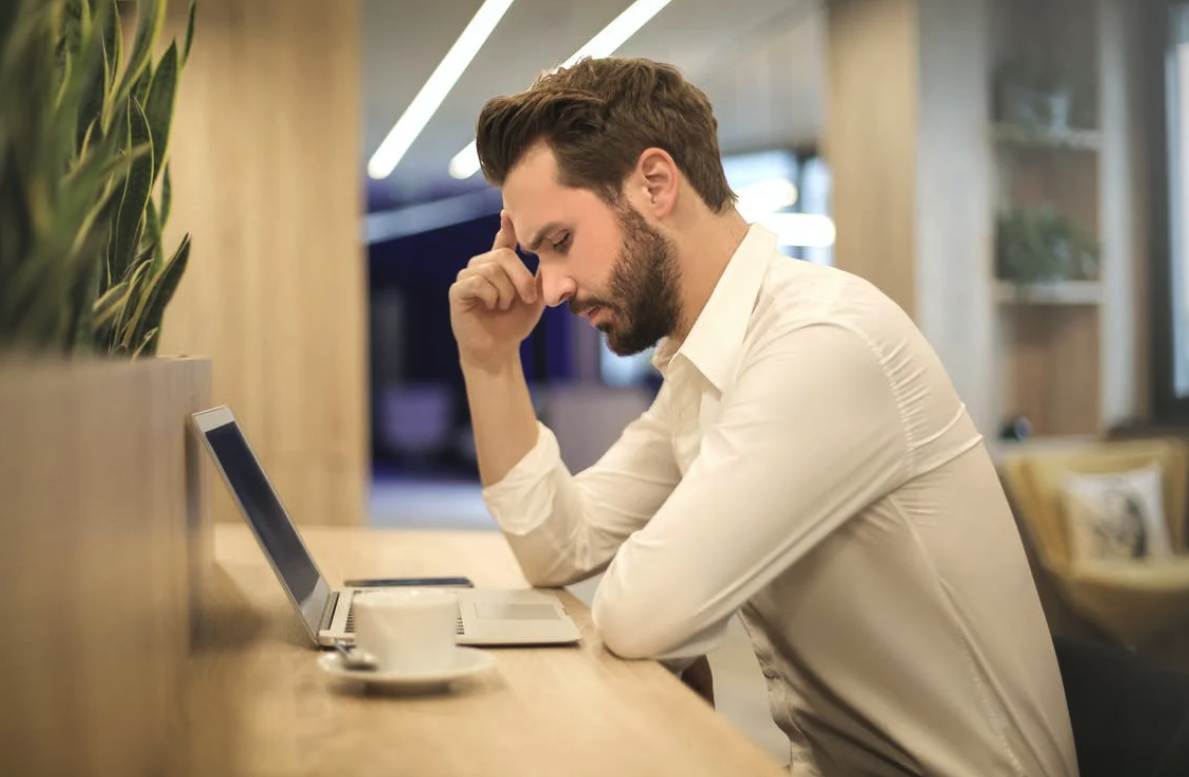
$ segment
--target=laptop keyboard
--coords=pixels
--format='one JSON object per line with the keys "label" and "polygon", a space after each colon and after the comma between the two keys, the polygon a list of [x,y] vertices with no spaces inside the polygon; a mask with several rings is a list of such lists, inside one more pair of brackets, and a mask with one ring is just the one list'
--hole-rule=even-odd
{"label": "laptop keyboard", "polygon": [[[353,601],[348,613],[345,628],[346,634],[355,634],[354,603]],[[461,636],[465,635],[463,621],[459,613],[456,622],[456,635]]]}

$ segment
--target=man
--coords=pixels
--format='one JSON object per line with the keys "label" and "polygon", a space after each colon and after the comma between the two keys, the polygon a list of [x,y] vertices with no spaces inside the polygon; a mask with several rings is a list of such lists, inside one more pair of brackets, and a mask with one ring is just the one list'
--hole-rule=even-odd
{"label": "man", "polygon": [[[621,656],[686,663],[716,647],[731,615],[740,614],[766,678],[774,720],[788,734],[798,775],[1076,775],[1074,747],[1054,650],[1014,523],[985,448],[937,357],[906,315],[871,285],[849,274],[783,257],[771,232],[744,223],[723,174],[710,104],[675,69],[643,59],[588,60],[539,79],[526,93],[490,100],[478,118],[478,148],[486,178],[501,189],[505,207],[492,250],[471,260],[450,290],[451,315],[470,402],[485,498],[532,584],[562,586],[606,570],[592,609],[605,646]],[[554,436],[535,417],[517,351],[547,305],[565,304],[600,329],[615,352],[630,355],[660,342],[655,361],[665,380],[654,403],[592,468],[573,476],[562,464]],[[518,245],[540,257],[535,277],[514,252]]]}

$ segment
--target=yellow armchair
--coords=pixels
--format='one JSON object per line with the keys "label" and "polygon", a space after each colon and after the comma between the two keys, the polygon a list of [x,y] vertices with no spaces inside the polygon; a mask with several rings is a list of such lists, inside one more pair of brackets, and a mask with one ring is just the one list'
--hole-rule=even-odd
{"label": "yellow armchair", "polygon": [[[1139,645],[1167,631],[1189,626],[1189,552],[1186,535],[1186,493],[1189,486],[1189,453],[1179,441],[1161,439],[1095,443],[1073,449],[1007,455],[1000,463],[1001,474],[1025,530],[1031,538],[1039,562],[1071,607],[1111,636],[1128,645]],[[1064,475],[1071,472],[1093,474],[1123,472],[1156,464],[1161,465],[1164,507],[1174,558],[1166,560],[1097,562],[1088,566],[1073,564],[1062,496]]]}

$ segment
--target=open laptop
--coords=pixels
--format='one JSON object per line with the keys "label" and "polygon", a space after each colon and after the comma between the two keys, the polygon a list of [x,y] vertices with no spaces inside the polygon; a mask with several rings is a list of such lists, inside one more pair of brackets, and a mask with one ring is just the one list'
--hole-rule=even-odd
{"label": "open laptop", "polygon": [[[222,406],[191,415],[193,424],[242,510],[261,547],[315,643],[330,647],[337,641],[353,643],[354,633],[351,606],[354,597],[365,591],[378,589],[356,588],[332,589],[318,568],[262,468],[230,408]],[[532,645],[573,643],[580,640],[579,631],[554,594],[541,591],[462,588],[451,588],[459,599],[458,645]]]}

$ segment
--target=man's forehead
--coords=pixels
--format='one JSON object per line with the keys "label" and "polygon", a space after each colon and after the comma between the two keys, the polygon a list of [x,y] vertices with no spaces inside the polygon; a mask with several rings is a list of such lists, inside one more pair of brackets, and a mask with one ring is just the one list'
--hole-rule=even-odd
{"label": "man's forehead", "polygon": [[560,185],[549,175],[537,177],[535,170],[522,170],[518,168],[507,180],[502,190],[504,208],[512,222],[519,243],[527,249],[534,250],[533,243],[540,238],[543,231],[549,231],[556,225],[569,223],[575,220],[580,214],[583,199],[579,191]]}
{"label": "man's forehead", "polygon": [[557,197],[563,188],[557,180],[557,167],[552,153],[546,146],[540,145],[528,150],[509,172],[502,186],[502,192],[505,210],[518,211],[523,213],[540,208]]}

